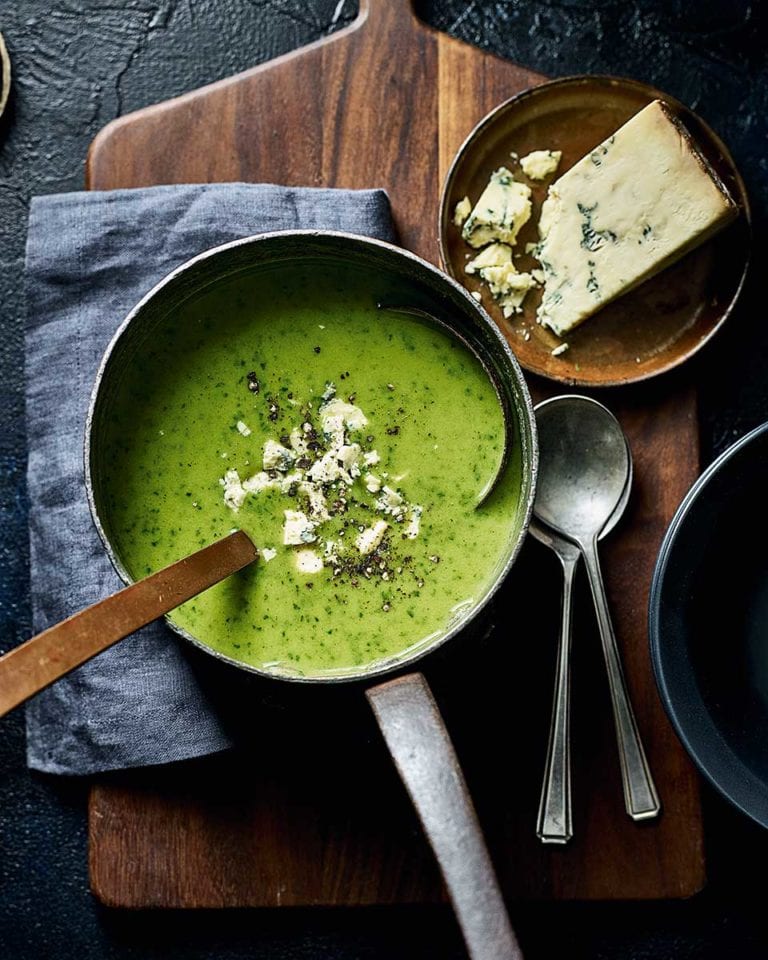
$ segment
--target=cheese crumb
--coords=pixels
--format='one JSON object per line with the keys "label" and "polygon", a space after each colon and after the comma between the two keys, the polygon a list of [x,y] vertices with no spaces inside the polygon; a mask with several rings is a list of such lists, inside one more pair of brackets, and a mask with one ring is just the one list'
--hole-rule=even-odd
{"label": "cheese crumb", "polygon": [[327,501],[322,489],[319,485],[304,480],[299,482],[299,491],[308,497],[310,513],[314,520],[323,522],[331,518],[327,508]]}
{"label": "cheese crumb", "polygon": [[569,349],[569,343],[565,342],[559,345],[551,351],[551,356],[559,356],[564,353]]}
{"label": "cheese crumb", "polygon": [[461,227],[471,212],[472,207],[471,202],[466,195],[462,200],[457,203],[454,212],[453,222],[457,227]]}
{"label": "cheese crumb", "polygon": [[268,473],[262,471],[243,481],[243,488],[248,493],[257,493],[269,488],[279,486],[279,481],[270,477]]}
{"label": "cheese crumb", "polygon": [[414,539],[419,535],[421,518],[423,511],[423,507],[416,505],[412,506],[408,524],[405,528],[404,533],[405,536],[410,539]]}
{"label": "cheese crumb", "polygon": [[340,418],[343,424],[350,430],[359,430],[366,426],[368,421],[363,412],[359,407],[336,398],[326,403],[320,408],[319,413],[324,432],[330,432],[327,427],[328,421],[334,418]]}
{"label": "cheese crumb", "polygon": [[464,225],[462,231],[462,237],[471,246],[478,248],[494,241],[514,244],[520,230],[531,216],[531,191],[528,186],[514,180],[513,174],[505,167],[501,167],[492,174],[486,187]]}
{"label": "cheese crumb", "polygon": [[535,284],[533,276],[528,273],[519,273],[513,263],[511,247],[503,243],[493,243],[480,252],[465,268],[468,274],[478,274],[488,285],[491,293],[502,308],[503,315],[508,318],[512,313],[520,311],[526,295]]}
{"label": "cheese crumb", "polygon": [[387,521],[379,520],[372,527],[363,529],[356,539],[355,544],[360,553],[367,556],[379,546],[388,527]]}
{"label": "cheese crumb", "polygon": [[277,554],[277,550],[272,548],[265,548],[261,550],[261,555],[265,562],[269,562],[274,559]]}
{"label": "cheese crumb", "polygon": [[246,437],[251,435],[252,431],[245,423],[243,420],[239,420],[236,425],[238,430],[240,434]]}
{"label": "cheese crumb", "polygon": [[315,531],[315,524],[301,511],[284,510],[285,519],[283,533],[283,544],[287,546],[298,545],[314,542],[317,538]]}
{"label": "cheese crumb", "polygon": [[226,471],[225,476],[219,481],[224,490],[224,500],[227,507],[237,512],[245,500],[247,491],[244,489],[237,470],[231,469]]}
{"label": "cheese crumb", "polygon": [[322,558],[314,551],[309,549],[305,549],[296,552],[295,557],[296,568],[300,573],[311,574],[320,572],[324,566]]}
{"label": "cheese crumb", "polygon": [[274,469],[285,472],[293,465],[294,460],[294,456],[293,452],[276,441],[270,439],[265,442],[263,450],[263,466],[264,470]]}
{"label": "cheese crumb", "polygon": [[530,179],[537,181],[541,181],[555,172],[562,158],[562,152],[550,150],[537,150],[520,159],[520,165],[525,175]]}

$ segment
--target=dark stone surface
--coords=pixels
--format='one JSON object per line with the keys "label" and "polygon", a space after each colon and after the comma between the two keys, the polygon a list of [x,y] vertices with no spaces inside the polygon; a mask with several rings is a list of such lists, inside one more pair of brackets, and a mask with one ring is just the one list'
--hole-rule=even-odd
{"label": "dark stone surface", "polygon": [[[12,100],[0,130],[0,642],[7,649],[29,634],[22,391],[22,272],[27,202],[30,194],[80,188],[85,150],[97,130],[115,116],[241,70],[334,30],[354,17],[354,4],[325,0],[83,0],[0,0],[0,24],[16,67]],[[762,291],[768,211],[768,23],[765,6],[741,0],[634,0],[510,0],[491,3],[418,0],[417,10],[432,25],[552,76],[580,72],[617,73],[650,81],[697,108],[725,139],[745,177],[755,207],[755,269],[739,310],[696,366],[702,385],[702,440],[706,460],[752,426],[768,418],[768,328]],[[98,908],[87,891],[84,785],[31,776],[24,767],[22,717],[19,711],[2,722],[0,765],[0,958],[105,958],[307,958],[462,957],[462,946],[450,915],[445,909],[127,914]],[[690,901],[653,904],[515,904],[513,916],[530,960],[564,954],[572,958],[752,960],[768,955],[768,932],[761,878],[768,851],[767,837],[708,793],[706,799],[710,884]]]}

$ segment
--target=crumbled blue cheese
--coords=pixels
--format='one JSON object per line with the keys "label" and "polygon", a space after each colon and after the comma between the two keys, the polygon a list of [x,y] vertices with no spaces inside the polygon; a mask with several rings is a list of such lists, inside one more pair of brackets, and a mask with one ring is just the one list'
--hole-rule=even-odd
{"label": "crumbled blue cheese", "polygon": [[273,548],[263,548],[261,551],[261,556],[265,562],[269,562],[275,558],[277,554],[277,550]]}
{"label": "crumbled blue cheese", "polygon": [[505,167],[501,167],[491,175],[489,182],[463,226],[462,237],[471,246],[478,248],[494,241],[499,241],[513,245],[520,230],[529,219],[531,214],[531,189],[526,185],[515,181],[512,173]]}
{"label": "crumbled blue cheese", "polygon": [[355,541],[355,546],[361,554],[367,555],[374,551],[380,544],[388,527],[387,521],[379,520],[374,523],[372,527],[366,528],[360,532]]}
{"label": "crumbled blue cheese", "polygon": [[359,407],[336,398],[324,404],[319,411],[319,415],[324,432],[330,432],[327,426],[328,422],[340,417],[344,426],[351,430],[359,430],[365,427],[368,421],[363,412]]}
{"label": "crumbled blue cheese", "polygon": [[356,443],[342,445],[338,450],[336,454],[340,465],[353,477],[360,476],[360,471],[358,464],[360,458],[361,450],[360,446]]}
{"label": "crumbled blue cheese", "polygon": [[295,454],[300,457],[306,454],[308,450],[308,443],[306,437],[306,432],[301,428],[296,427],[290,433],[290,441],[291,447]]}
{"label": "crumbled blue cheese", "polygon": [[375,503],[378,510],[393,517],[397,521],[402,520],[407,506],[402,496],[390,487],[385,485],[381,490],[381,494]]}
{"label": "crumbled blue cheese", "polygon": [[465,196],[462,200],[457,203],[454,211],[453,222],[455,226],[460,227],[464,224],[472,209],[472,205],[469,197]]}
{"label": "crumbled blue cheese", "polygon": [[315,524],[302,511],[284,510],[283,544],[287,546],[304,544],[313,542],[318,539],[315,530]]}
{"label": "crumbled blue cheese", "polygon": [[551,175],[556,171],[562,157],[562,152],[558,150],[535,150],[519,160],[520,165],[525,175],[531,180],[540,181]]}
{"label": "crumbled blue cheese", "polygon": [[296,552],[295,557],[296,568],[300,573],[311,574],[320,572],[324,566],[322,558],[314,551],[310,549],[303,549]]}
{"label": "crumbled blue cheese", "polygon": [[310,513],[314,521],[318,521],[323,522],[329,519],[330,515],[327,508],[327,501],[321,486],[304,480],[299,481],[299,492],[308,497]]}
{"label": "crumbled blue cheese", "polygon": [[322,458],[314,463],[307,472],[307,477],[315,483],[331,483],[340,480],[350,487],[354,482],[354,477],[343,464],[348,461],[348,455],[345,451],[345,461],[339,460],[340,449],[332,449],[324,454]]}
{"label": "crumbled blue cheese", "polygon": [[236,426],[240,434],[246,437],[251,435],[252,431],[242,420],[238,420]]}
{"label": "crumbled blue cheese", "polygon": [[471,275],[478,272],[482,277],[482,271],[488,267],[504,265],[512,262],[512,251],[510,245],[498,242],[491,244],[483,249],[476,257],[466,264],[465,268],[465,272]]}
{"label": "crumbled blue cheese", "polygon": [[331,564],[335,564],[339,562],[338,554],[340,550],[340,545],[337,541],[327,540],[324,545],[324,555],[325,561]]}
{"label": "crumbled blue cheese", "polygon": [[236,512],[241,507],[245,500],[247,492],[244,488],[237,470],[233,469],[226,470],[224,477],[219,481],[224,490],[224,501],[227,507]]}
{"label": "crumbled blue cheese", "polygon": [[412,505],[410,512],[408,522],[403,532],[405,537],[410,539],[414,539],[419,535],[421,518],[423,511],[423,507],[416,505]]}
{"label": "crumbled blue cheese", "polygon": [[684,128],[663,103],[657,100],[647,106],[552,184],[543,206],[539,226],[541,241],[538,256],[545,274],[545,288],[538,315],[538,320],[562,336],[616,298],[675,261],[693,247],[701,243],[736,215],[737,208],[725,187],[692,142]]}
{"label": "crumbled blue cheese", "polygon": [[[360,442],[350,440],[348,431],[361,430],[368,422],[360,407],[336,398],[333,384],[327,384],[323,403],[317,412],[325,442],[317,443],[312,423],[308,420],[290,432],[290,448],[272,439],[266,441],[263,450],[264,468],[242,481],[237,470],[229,469],[221,480],[226,505],[236,512],[249,494],[257,495],[267,490],[275,490],[300,500],[294,501],[301,509],[284,509],[283,544],[289,547],[304,547],[318,540],[318,528],[347,509],[347,487],[353,487],[365,471],[363,483],[367,492],[378,496],[369,507],[384,513],[395,523],[403,524],[404,537],[418,536],[422,508],[408,503],[398,489],[383,484],[389,475],[384,471],[380,477],[368,471],[368,467],[381,462],[377,450],[363,450]],[[365,555],[379,548],[388,526],[387,520],[379,519],[369,527],[358,526],[359,535],[353,543],[343,540],[346,530],[339,530],[339,541],[325,541],[322,557],[313,550],[296,551],[295,561],[300,572],[317,572],[326,564],[333,564],[336,576],[344,565],[344,545]],[[272,547],[261,551],[266,563],[277,554]],[[390,577],[382,561],[375,568],[384,580]],[[389,482],[404,480],[404,473]],[[373,575],[366,568],[364,576]]]}
{"label": "crumbled blue cheese", "polygon": [[260,472],[243,481],[243,487],[246,492],[251,493],[258,493],[266,489],[277,486],[279,482],[271,477],[267,472]]}
{"label": "crumbled blue cheese", "polygon": [[504,316],[508,317],[522,309],[522,304],[528,292],[537,285],[531,274],[518,272],[512,261],[512,250],[506,243],[493,243],[485,248],[464,268],[469,275],[477,273],[488,285],[491,293],[501,307]]}
{"label": "crumbled blue cheese", "polygon": [[283,445],[271,439],[265,442],[263,450],[263,469],[268,470],[272,469],[284,472],[288,471],[294,463],[294,453]]}

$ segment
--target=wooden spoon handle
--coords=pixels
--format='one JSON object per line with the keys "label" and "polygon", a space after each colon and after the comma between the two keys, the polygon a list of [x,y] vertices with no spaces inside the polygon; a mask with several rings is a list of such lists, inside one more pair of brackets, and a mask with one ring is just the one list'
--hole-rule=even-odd
{"label": "wooden spoon handle", "polygon": [[51,627],[0,657],[0,717],[13,708],[105,649],[255,560],[259,553],[248,537],[238,531],[129,586]]}

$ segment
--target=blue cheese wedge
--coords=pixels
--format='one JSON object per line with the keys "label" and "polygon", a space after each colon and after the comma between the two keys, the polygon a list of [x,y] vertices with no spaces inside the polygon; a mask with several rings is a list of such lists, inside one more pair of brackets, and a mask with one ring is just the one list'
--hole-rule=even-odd
{"label": "blue cheese wedge", "polygon": [[520,230],[531,216],[531,189],[526,185],[516,181],[512,173],[505,167],[501,167],[492,174],[488,184],[464,224],[461,237],[472,247],[479,248],[495,241],[513,245]]}
{"label": "blue cheese wedge", "polygon": [[520,165],[525,175],[531,180],[540,181],[555,173],[562,157],[562,151],[546,150],[535,150],[519,160]]}
{"label": "blue cheese wedge", "polygon": [[511,246],[501,243],[495,243],[488,246],[466,265],[465,269],[468,274],[478,274],[488,285],[491,293],[502,308],[503,315],[507,318],[513,314],[521,311],[523,302],[528,292],[537,285],[532,275],[527,273],[519,273],[513,263]]}
{"label": "blue cheese wedge", "polygon": [[737,208],[724,186],[667,106],[658,100],[651,103],[551,185],[538,225],[541,238],[538,255],[545,275],[545,287],[537,319],[561,337],[606,305],[684,255],[736,216]]}

